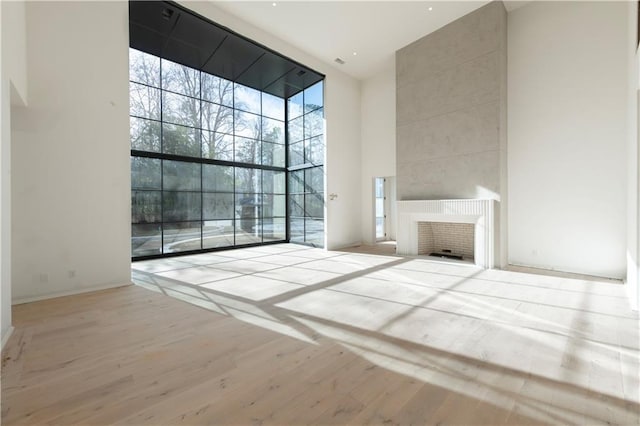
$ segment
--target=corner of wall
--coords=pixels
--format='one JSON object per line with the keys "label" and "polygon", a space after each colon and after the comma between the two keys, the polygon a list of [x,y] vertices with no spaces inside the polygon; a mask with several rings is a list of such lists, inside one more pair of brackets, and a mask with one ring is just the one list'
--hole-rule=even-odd
{"label": "corner of wall", "polygon": [[0,301],[0,328],[2,347],[6,343],[13,329],[11,317],[12,283],[12,244],[11,165],[11,146],[12,142],[11,113],[12,106],[26,106],[28,98],[27,71],[26,3],[24,0],[10,2],[0,2],[0,127],[1,131],[0,138]]}
{"label": "corner of wall", "polygon": [[502,1],[500,1],[500,24],[502,28],[502,33],[500,55],[500,69],[504,76],[500,81],[500,128],[499,132],[500,144],[500,153],[499,157],[500,171],[500,206],[499,213],[500,233],[499,250],[497,263],[500,268],[506,268],[508,264],[508,222],[509,218],[508,211],[508,129],[508,62],[507,58],[508,46],[508,24],[507,11]]}
{"label": "corner of wall", "polygon": [[639,288],[640,280],[640,206],[638,194],[640,186],[640,179],[639,166],[640,162],[638,106],[640,102],[639,85],[640,58],[638,54],[637,36],[638,2],[629,2],[627,6],[628,22],[628,47],[627,51],[628,69],[628,120],[627,127],[628,131],[627,160],[628,185],[627,194],[627,248],[626,257],[627,265],[625,285],[626,285],[631,308],[637,311],[640,305],[640,292]]}

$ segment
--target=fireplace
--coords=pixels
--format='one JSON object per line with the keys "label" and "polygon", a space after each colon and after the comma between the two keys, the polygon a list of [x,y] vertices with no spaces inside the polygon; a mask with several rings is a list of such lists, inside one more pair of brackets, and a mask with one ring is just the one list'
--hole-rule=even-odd
{"label": "fireplace", "polygon": [[474,263],[474,224],[464,223],[440,222],[418,222],[418,255],[436,256],[449,259],[462,260]]}
{"label": "fireplace", "polygon": [[[496,268],[496,213],[497,209],[495,200],[465,199],[463,200],[424,200],[398,201],[397,244],[397,253],[405,255],[417,255],[429,250],[429,236],[434,244],[437,238],[439,244],[430,246],[435,252],[440,251],[444,253],[456,251],[468,260],[483,268]],[[472,251],[468,246],[472,244]]]}

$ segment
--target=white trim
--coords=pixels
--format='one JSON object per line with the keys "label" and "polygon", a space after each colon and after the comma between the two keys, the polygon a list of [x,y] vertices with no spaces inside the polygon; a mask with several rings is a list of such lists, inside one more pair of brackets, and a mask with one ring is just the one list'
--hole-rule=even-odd
{"label": "white trim", "polygon": [[77,289],[65,291],[46,294],[45,295],[35,296],[21,297],[13,300],[11,305],[16,305],[33,302],[55,298],[60,297],[76,295],[90,292],[103,290],[121,287],[131,285],[133,284],[129,282],[127,283],[119,283],[88,287]]}
{"label": "white trim", "polygon": [[14,328],[13,326],[10,326],[5,334],[2,338],[0,346],[0,350],[4,349],[5,346],[12,334],[13,334]]}

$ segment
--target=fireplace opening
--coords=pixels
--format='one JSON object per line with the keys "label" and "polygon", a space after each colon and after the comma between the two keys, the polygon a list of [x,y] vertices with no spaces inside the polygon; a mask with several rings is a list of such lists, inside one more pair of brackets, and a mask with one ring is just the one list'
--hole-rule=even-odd
{"label": "fireplace opening", "polygon": [[463,255],[454,254],[447,250],[443,250],[442,252],[433,252],[429,254],[429,256],[434,257],[438,257],[446,259],[458,260],[462,261],[464,259]]}
{"label": "fireplace opening", "polygon": [[474,263],[474,243],[475,233],[474,224],[466,223],[440,222],[418,222],[418,255],[424,255],[446,259],[470,262]]}

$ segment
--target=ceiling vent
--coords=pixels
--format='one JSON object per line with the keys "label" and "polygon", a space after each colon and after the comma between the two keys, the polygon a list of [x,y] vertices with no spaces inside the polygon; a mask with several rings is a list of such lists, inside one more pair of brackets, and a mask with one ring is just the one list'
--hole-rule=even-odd
{"label": "ceiling vent", "polygon": [[345,63],[345,61],[338,57],[339,58],[335,58],[334,61],[335,62],[341,65],[344,65]]}

